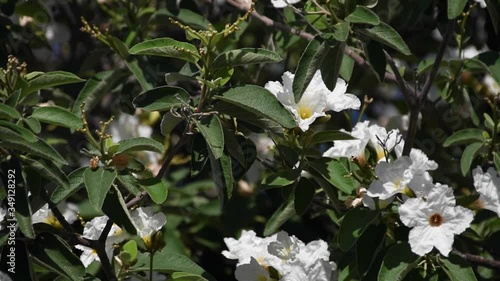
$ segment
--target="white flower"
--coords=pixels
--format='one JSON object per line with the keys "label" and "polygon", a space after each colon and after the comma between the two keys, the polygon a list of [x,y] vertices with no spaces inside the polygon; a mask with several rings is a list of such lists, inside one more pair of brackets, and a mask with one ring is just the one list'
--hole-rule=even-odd
{"label": "white flower", "polygon": [[269,253],[283,260],[294,259],[299,252],[299,244],[303,243],[294,236],[289,236],[287,232],[281,230],[277,235],[276,240],[270,243],[267,248]]}
{"label": "white flower", "polygon": [[479,3],[481,8],[485,8],[487,6],[485,0],[473,0],[478,3]]}
{"label": "white flower", "polygon": [[377,197],[382,200],[385,200],[398,193],[408,193],[408,184],[411,180],[413,176],[409,168],[412,163],[409,157],[404,156],[397,159],[393,162],[380,162],[375,168],[375,173],[378,179],[372,182],[366,194],[371,197]]}
{"label": "white flower", "polygon": [[295,4],[301,1],[302,0],[271,0],[271,2],[275,8],[283,8],[289,5]]}
{"label": "white flower", "polygon": [[276,81],[271,81],[266,84],[265,88],[275,95],[280,102],[293,114],[298,125],[302,131],[307,131],[309,127],[318,117],[325,116],[324,110],[331,110],[338,111],[350,108],[359,109],[360,104],[359,99],[353,95],[343,92],[347,86],[343,80],[338,80],[337,84],[339,87],[332,92],[327,88],[322,79],[320,69],[315,73],[310,83],[304,92],[299,102],[295,102],[293,87],[294,74],[287,72],[282,75],[283,84]]}
{"label": "white flower", "polygon": [[371,133],[371,137],[370,141],[371,145],[375,148],[377,155],[377,161],[387,161],[385,153],[387,152],[389,153],[395,150],[398,145],[401,146],[402,137],[398,129],[394,129],[388,132],[385,128],[374,124],[369,127]]}
{"label": "white flower", "polygon": [[133,222],[136,227],[139,236],[145,240],[151,239],[152,235],[161,229],[166,223],[166,218],[165,214],[161,212],[153,213],[154,208],[150,206],[151,207],[140,207],[131,212],[131,217]]}
{"label": "white flower", "polygon": [[272,281],[269,272],[267,271],[252,257],[249,263],[238,266],[235,272],[235,278],[239,281]]}
{"label": "white flower", "polygon": [[[45,223],[53,226],[57,228],[63,228],[58,220],[54,215],[52,211],[46,203],[45,205],[32,215],[32,224],[39,223]],[[62,202],[57,206],[60,211],[68,223],[72,224],[78,219],[77,216],[78,208],[76,204],[70,203],[66,203]]]}
{"label": "white flower", "polygon": [[281,262],[279,258],[270,254],[267,249],[270,242],[276,241],[277,234],[270,237],[264,238],[257,237],[255,232],[251,230],[249,231],[243,230],[239,239],[237,240],[233,238],[223,238],[229,250],[221,253],[228,259],[238,259],[237,267],[243,264],[249,263],[252,258],[256,259],[262,266],[272,266],[278,269]]}
{"label": "white flower", "polygon": [[493,95],[499,95],[500,91],[500,86],[497,82],[492,76],[487,74],[483,79],[483,81],[482,81],[484,84]]}
{"label": "white flower", "polygon": [[[83,233],[83,237],[89,239],[93,240],[97,240],[100,236],[108,220],[107,216],[101,216],[93,219],[85,224]],[[126,234],[122,230],[121,228],[114,224],[113,224],[107,238],[105,245],[105,251],[109,259],[111,259],[113,252],[113,245],[122,242],[126,238]],[[100,260],[95,249],[90,248],[82,245],[77,245],[74,247],[83,251],[80,257],[80,259],[85,267],[88,267],[94,260],[99,261]]]}
{"label": "white flower", "polygon": [[490,210],[496,213],[500,217],[500,177],[495,169],[489,168],[485,174],[482,170],[479,166],[473,170],[474,185],[477,191],[480,195],[479,200],[482,208]]}
{"label": "white flower", "polygon": [[421,256],[429,253],[435,246],[443,256],[447,256],[451,250],[455,234],[459,234],[469,227],[473,217],[473,212],[460,206],[455,206],[455,199],[453,195],[452,189],[445,185],[437,184],[428,195],[426,201],[422,198],[413,198],[409,199],[399,207],[400,220],[408,227],[412,228],[409,234],[409,241],[412,251]]}
{"label": "white flower", "polygon": [[[371,132],[368,125],[370,123],[367,121],[357,123],[350,134],[352,136],[357,139],[353,140],[348,140],[334,141],[334,146],[327,150],[323,155],[323,157],[328,157],[332,158],[337,157],[355,157],[364,159],[364,151],[366,146],[371,138]],[[341,130],[344,132],[349,133],[343,130]]]}

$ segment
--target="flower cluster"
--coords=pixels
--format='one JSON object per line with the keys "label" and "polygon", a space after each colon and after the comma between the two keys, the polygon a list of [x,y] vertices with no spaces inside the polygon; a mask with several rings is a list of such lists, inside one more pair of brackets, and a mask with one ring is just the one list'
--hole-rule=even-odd
{"label": "flower cluster", "polygon": [[238,281],[271,280],[291,281],[306,280],[329,281],[334,273],[336,267],[335,263],[329,261],[330,254],[328,250],[328,246],[326,242],[322,240],[316,240],[306,244],[294,236],[289,236],[287,232],[282,231],[270,237],[263,238],[257,237],[254,231],[244,231],[238,240],[231,238],[225,238],[224,240],[229,250],[221,252],[226,258],[238,260],[235,276]]}
{"label": "flower cluster", "polygon": [[319,117],[326,116],[325,111],[332,110],[338,112],[347,109],[359,109],[361,102],[357,97],[351,94],[346,94],[347,87],[347,83],[339,77],[335,88],[332,92],[327,88],[323,81],[320,70],[315,73],[310,83],[304,92],[299,102],[295,102],[293,87],[294,74],[289,72],[285,72],[282,77],[283,83],[272,81],[266,83],[265,88],[273,94],[283,105],[287,109],[293,114],[299,128],[303,131],[307,131],[312,123]]}
{"label": "flower cluster", "polygon": [[474,185],[477,191],[480,195],[478,201],[481,208],[490,210],[494,212],[500,217],[500,177],[495,169],[489,168],[485,174],[479,166],[472,171],[474,181]]}

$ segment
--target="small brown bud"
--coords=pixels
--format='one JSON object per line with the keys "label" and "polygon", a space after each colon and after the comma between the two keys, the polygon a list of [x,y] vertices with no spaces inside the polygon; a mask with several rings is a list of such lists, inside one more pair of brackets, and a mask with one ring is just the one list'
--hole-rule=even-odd
{"label": "small brown bud", "polygon": [[118,154],[112,157],[112,165],[116,167],[116,169],[120,170],[125,169],[128,165],[130,161],[129,155],[127,154],[121,153],[123,154]]}
{"label": "small brown bud", "polygon": [[97,170],[99,166],[99,162],[100,160],[98,156],[93,156],[95,157],[91,158],[90,163],[90,167],[93,171]]}

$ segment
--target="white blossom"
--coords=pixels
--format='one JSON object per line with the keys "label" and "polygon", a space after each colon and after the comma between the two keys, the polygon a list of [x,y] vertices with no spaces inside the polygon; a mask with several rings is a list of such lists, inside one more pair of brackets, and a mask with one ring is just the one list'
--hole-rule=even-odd
{"label": "white blossom", "polygon": [[150,207],[140,207],[131,212],[132,221],[136,227],[139,236],[145,240],[151,239],[151,236],[162,228],[166,223],[166,217],[164,213],[160,212],[154,214],[154,209],[151,205]]}
{"label": "white blossom", "polygon": [[375,168],[375,173],[378,179],[372,182],[366,194],[371,197],[377,197],[382,200],[385,200],[398,193],[408,193],[408,184],[411,180],[413,176],[409,169],[412,163],[409,157],[403,156],[392,162],[380,162]]}
{"label": "white blossom", "polygon": [[480,5],[481,8],[486,8],[487,5],[486,4],[485,0],[473,0],[476,2]]}
{"label": "white blossom", "polygon": [[243,264],[238,266],[235,272],[235,278],[239,281],[274,281],[270,276],[269,272],[260,265],[257,260],[252,257],[251,256],[250,263]]}
{"label": "white blossom", "polygon": [[469,227],[473,217],[473,212],[460,206],[455,206],[455,199],[453,195],[452,189],[445,185],[437,184],[429,193],[426,201],[422,198],[410,198],[403,204],[399,208],[400,219],[406,226],[411,228],[409,235],[409,241],[412,251],[418,255],[422,256],[430,252],[434,247],[438,249],[440,253],[446,256],[450,253],[454,239],[454,235],[462,233],[465,229]]}
{"label": "white blossom", "polygon": [[[43,223],[51,225],[58,228],[62,227],[60,223],[53,213],[48,204],[45,204],[36,212],[32,215],[32,224],[39,223]],[[67,222],[71,224],[78,220],[77,216],[78,208],[76,204],[70,203],[66,203],[62,202],[57,206],[60,211]]]}
{"label": "white blossom", "polygon": [[264,87],[271,92],[283,105],[287,109],[294,115],[297,124],[302,131],[307,131],[312,123],[319,117],[325,116],[324,110],[331,110],[338,111],[350,108],[359,109],[360,103],[358,98],[350,94],[345,94],[344,90],[347,86],[343,80],[337,80],[338,87],[333,92],[328,89],[324,83],[319,69],[314,75],[310,83],[304,92],[299,102],[296,102],[293,91],[293,87],[294,73],[286,72],[282,75],[283,84],[276,81],[270,81]]}
{"label": "white blossom", "polygon": [[301,1],[302,0],[271,0],[272,5],[276,8],[283,8],[289,5],[295,4]]}
{"label": "white blossom", "polygon": [[[100,236],[108,220],[107,216],[101,216],[93,219],[85,224],[83,233],[83,237],[89,239],[93,240],[97,240]],[[126,234],[122,230],[121,228],[114,224],[113,224],[109,233],[107,239],[105,243],[105,251],[109,259],[111,259],[113,252],[113,244],[117,244],[121,242],[126,238]],[[95,249],[90,248],[82,245],[77,245],[74,247],[83,251],[80,257],[80,259],[85,267],[88,267],[94,260],[99,261],[100,260]]]}
{"label": "white blossom", "polygon": [[494,168],[489,168],[485,174],[479,166],[472,171],[474,181],[474,185],[478,193],[480,194],[479,201],[482,208],[490,210],[496,213],[500,217],[500,176]]}

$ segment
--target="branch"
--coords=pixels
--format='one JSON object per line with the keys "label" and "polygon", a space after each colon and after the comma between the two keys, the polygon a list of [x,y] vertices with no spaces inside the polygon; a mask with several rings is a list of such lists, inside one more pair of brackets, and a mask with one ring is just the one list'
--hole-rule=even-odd
{"label": "branch", "polygon": [[426,99],[434,80],[437,75],[438,71],[439,70],[441,61],[442,61],[447,44],[453,33],[453,32],[455,25],[455,20],[451,20],[448,24],[446,32],[441,43],[441,45],[428,78],[426,81],[419,97],[421,101]]}
{"label": "branch", "polygon": [[500,261],[493,260],[487,259],[481,256],[465,253],[463,253],[457,250],[453,250],[454,253],[458,255],[462,258],[468,261],[472,262],[491,268],[496,269],[500,269]]}
{"label": "branch", "polygon": [[116,281],[117,279],[111,266],[111,262],[108,258],[106,251],[106,242],[109,233],[113,225],[112,219],[108,219],[106,224],[100,236],[97,241],[93,241],[94,250],[96,250],[98,256],[101,262],[102,268],[105,273],[108,280],[112,281]]}
{"label": "branch", "polygon": [[384,50],[384,55],[385,53],[386,60],[388,63],[395,76],[397,82],[404,96],[406,101],[409,108],[416,105],[416,99],[417,95],[416,94],[411,88],[405,79],[403,78],[392,57]]}

